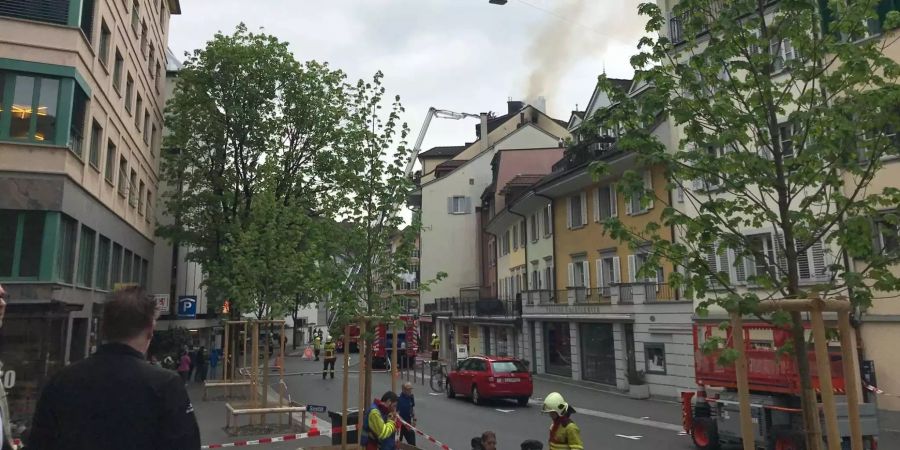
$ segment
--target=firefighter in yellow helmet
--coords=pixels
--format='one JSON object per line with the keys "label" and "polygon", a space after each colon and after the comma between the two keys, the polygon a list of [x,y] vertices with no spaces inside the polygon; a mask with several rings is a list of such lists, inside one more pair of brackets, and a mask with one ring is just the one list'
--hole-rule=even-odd
{"label": "firefighter in yellow helmet", "polygon": [[431,342],[432,354],[432,358],[431,356],[432,361],[437,361],[439,356],[440,344],[440,340],[437,333],[433,333]]}
{"label": "firefighter in yellow helmet", "polygon": [[549,450],[583,450],[584,446],[580,436],[580,430],[576,424],[571,420],[570,416],[575,413],[574,408],[569,405],[559,393],[553,392],[546,397],[543,404],[542,412],[550,415],[552,419],[552,424],[550,429],[549,444]]}

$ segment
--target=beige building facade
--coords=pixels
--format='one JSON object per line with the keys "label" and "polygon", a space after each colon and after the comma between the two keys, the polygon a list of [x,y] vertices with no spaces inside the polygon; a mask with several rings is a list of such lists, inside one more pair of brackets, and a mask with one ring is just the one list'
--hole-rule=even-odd
{"label": "beige building facade", "polygon": [[20,413],[12,421],[27,421],[32,401],[46,377],[68,363],[85,358],[98,343],[100,311],[105,297],[119,282],[149,287],[153,250],[165,79],[165,52],[171,15],[181,13],[178,0],[58,0],[41,2],[0,2],[0,262],[0,279],[11,296],[4,333],[7,340],[18,345],[4,349],[5,370],[17,370],[17,385],[10,390],[11,409]]}

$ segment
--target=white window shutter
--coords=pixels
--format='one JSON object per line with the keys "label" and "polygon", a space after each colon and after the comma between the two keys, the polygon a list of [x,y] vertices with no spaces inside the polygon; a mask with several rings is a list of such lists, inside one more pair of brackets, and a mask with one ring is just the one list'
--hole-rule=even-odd
{"label": "white window shutter", "polygon": [[684,202],[684,191],[683,187],[679,186],[674,190],[676,190],[675,194],[676,200],[679,204]]}
{"label": "white window shutter", "polygon": [[575,283],[574,282],[574,264],[572,263],[568,263],[567,267],[568,271],[568,286],[566,287],[573,287]]}
{"label": "white window shutter", "polygon": [[655,193],[653,189],[652,176],[652,170],[648,170],[644,172],[644,181],[645,189],[648,190],[649,202],[645,209],[646,210],[650,210],[654,208],[654,201]]}
{"label": "white window shutter", "polygon": [[828,272],[824,246],[821,241],[816,241],[809,250],[811,254],[811,258],[814,271],[814,277],[819,278],[825,277]]}
{"label": "white window shutter", "polygon": [[571,230],[573,225],[572,220],[572,205],[571,198],[567,198],[566,200],[567,210],[567,228]]}
{"label": "white window shutter", "polygon": [[581,263],[582,265],[582,269],[583,285],[586,289],[591,287],[590,278],[590,271],[589,261],[586,260]]}
{"label": "white window shutter", "polygon": [[617,255],[612,258],[613,261],[612,282],[619,283],[621,282],[620,271],[620,259]]}
{"label": "white window shutter", "polygon": [[615,186],[616,185],[612,184],[609,186],[610,194],[611,216],[614,217],[618,216],[617,205],[617,195]]}
{"label": "white window shutter", "polygon": [[599,223],[600,219],[600,191],[599,187],[594,189],[593,193],[594,199],[593,203],[594,207],[594,221]]}
{"label": "white window shutter", "polygon": [[547,207],[547,211],[548,211],[547,215],[548,221],[548,227],[552,236],[553,232],[553,222],[552,205],[548,203]]}
{"label": "white window shutter", "polygon": [[629,281],[633,283],[636,281],[636,255],[628,255],[629,275]]}
{"label": "white window shutter", "polygon": [[633,194],[631,195],[626,196],[625,200],[626,200],[625,204],[626,208],[626,215],[631,215],[635,213],[632,206],[633,205],[633,201],[632,200]]}
{"label": "white window shutter", "polygon": [[790,39],[786,37],[782,42],[782,52],[784,56],[784,61],[786,62],[794,59],[796,54],[795,50]]}
{"label": "white window shutter", "polygon": [[582,225],[588,224],[587,219],[587,196],[586,192],[581,192],[580,196],[581,208],[581,221]]}
{"label": "white window shutter", "polygon": [[596,271],[597,287],[603,287],[607,285],[608,281],[604,279],[602,268],[602,259],[597,259],[595,262],[596,267]]}

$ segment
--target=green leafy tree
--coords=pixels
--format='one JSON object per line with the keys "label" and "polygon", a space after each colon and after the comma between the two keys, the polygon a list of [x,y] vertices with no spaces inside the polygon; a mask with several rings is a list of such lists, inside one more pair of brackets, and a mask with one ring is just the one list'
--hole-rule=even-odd
{"label": "green leafy tree", "polygon": [[[344,199],[340,193],[351,180],[344,143],[349,111],[346,76],[324,63],[296,61],[287,44],[270,35],[250,32],[242,23],[231,36],[218,33],[205,47],[190,54],[178,76],[174,96],[167,105],[166,119],[168,131],[160,176],[174,186],[163,195],[167,209],[177,220],[158,229],[158,234],[190,249],[187,258],[202,265],[211,302],[220,302],[227,296],[239,295],[234,304],[263,316],[288,312],[285,298],[314,301],[305,282],[315,277],[320,224],[310,219],[331,217]],[[266,251],[275,251],[269,259]]]}
{"label": "green leafy tree", "polygon": [[[683,202],[652,198],[664,207],[662,219],[637,230],[614,218],[603,224],[614,237],[651,250],[641,275],[649,278],[664,259],[681,268],[669,280],[671,285],[697,301],[697,314],[704,318],[715,307],[756,316],[790,328],[801,386],[808,449],[821,449],[821,436],[801,315],[794,313],[761,317],[755,308],[761,300],[843,295],[864,311],[879,292],[900,291],[900,281],[893,271],[899,255],[877,245],[880,229],[897,227],[900,190],[871,183],[887,159],[900,156],[898,64],[884,55],[884,48],[899,39],[897,33],[886,30],[897,24],[898,12],[886,10],[878,1],[752,0],[681,0],[669,21],[655,4],[642,4],[639,11],[648,17],[647,36],[640,41],[638,54],[631,59],[637,84],[647,87],[639,96],[618,91],[602,76],[601,83],[616,105],[586,126],[617,125],[622,129],[616,147],[638,153],[641,164],[664,166],[674,198],[683,197]],[[628,172],[619,185],[620,191],[650,201],[654,192],[645,189],[638,173]],[[674,143],[660,142],[650,125],[664,116],[680,138]],[[673,241],[662,238],[662,228],[675,230]],[[598,176],[608,169],[598,161],[592,166]],[[735,358],[735,352],[723,352],[725,365]]]}

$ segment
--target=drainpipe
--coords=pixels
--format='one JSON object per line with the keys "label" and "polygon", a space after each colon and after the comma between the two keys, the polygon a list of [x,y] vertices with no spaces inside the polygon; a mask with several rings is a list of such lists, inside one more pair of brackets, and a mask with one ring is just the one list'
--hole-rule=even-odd
{"label": "drainpipe", "polygon": [[[670,238],[672,243],[675,244],[676,240],[675,228],[674,224],[670,224],[669,229],[670,227]],[[668,190],[668,199],[669,205],[675,204],[673,202],[672,190]],[[674,295],[674,300],[679,302],[680,298],[680,293],[676,288]]]}

